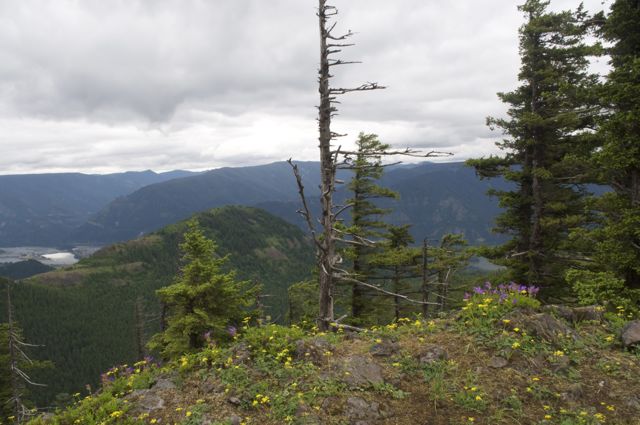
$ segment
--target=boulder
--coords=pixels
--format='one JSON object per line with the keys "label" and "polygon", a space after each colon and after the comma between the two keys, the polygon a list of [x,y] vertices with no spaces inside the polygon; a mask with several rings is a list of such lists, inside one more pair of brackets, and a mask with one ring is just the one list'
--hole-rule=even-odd
{"label": "boulder", "polygon": [[398,353],[400,349],[399,343],[393,341],[387,340],[383,340],[382,342],[378,343],[371,347],[370,352],[373,356],[382,357],[389,357]]}
{"label": "boulder", "polygon": [[571,363],[570,359],[566,356],[561,356],[557,357],[554,357],[552,361],[550,363],[550,369],[555,373],[559,373],[567,371],[569,368]]}
{"label": "boulder", "polygon": [[360,397],[349,397],[346,402],[345,412],[350,424],[359,425],[370,424],[371,422],[381,418],[380,407],[379,403],[372,401],[368,401]]}
{"label": "boulder", "polygon": [[601,321],[603,317],[604,309],[598,306],[585,306],[583,307],[577,307],[572,309],[573,313],[573,322],[588,321]]}
{"label": "boulder", "polygon": [[561,395],[565,401],[574,402],[574,403],[580,401],[584,396],[584,390],[583,386],[579,383],[574,383],[569,386],[566,391],[564,391]]}
{"label": "boulder", "polygon": [[237,397],[233,396],[227,399],[227,401],[231,404],[235,406],[240,406],[242,403],[241,399]]}
{"label": "boulder", "polygon": [[319,337],[308,339],[309,340],[300,340],[296,341],[296,346],[294,354],[294,358],[297,360],[311,361],[315,366],[320,366],[326,363],[328,357],[324,354],[328,351],[332,351],[333,347],[325,338]]}
{"label": "boulder", "polygon": [[370,359],[362,356],[354,356],[347,358],[342,366],[342,373],[341,380],[352,388],[368,387],[374,385],[384,383],[381,367]]}
{"label": "boulder", "polygon": [[573,310],[569,307],[561,305],[546,305],[542,307],[543,311],[551,313],[558,317],[562,318],[569,322],[573,321]]}
{"label": "boulder", "polygon": [[508,360],[503,357],[499,356],[493,356],[489,361],[488,366],[495,369],[498,369],[506,367],[509,363]]}
{"label": "boulder", "polygon": [[537,314],[512,316],[511,325],[512,330],[519,327],[524,329],[532,335],[548,341],[557,345],[562,345],[560,343],[568,338],[577,339],[575,332],[563,321],[552,316],[546,313],[539,313]]}
{"label": "boulder", "polygon": [[135,404],[135,408],[131,411],[135,415],[143,413],[149,413],[164,408],[165,404],[165,400],[157,394],[156,390],[148,389],[143,389],[139,390],[136,390],[127,396],[127,399]]}
{"label": "boulder", "polygon": [[603,309],[598,306],[592,306],[570,307],[559,305],[548,305],[543,307],[543,311],[551,313],[569,322],[575,323],[583,321],[601,321],[603,317]]}
{"label": "boulder", "polygon": [[624,347],[630,347],[636,345],[640,345],[640,320],[636,320],[626,323],[621,332],[621,339]]}
{"label": "boulder", "polygon": [[237,415],[233,414],[235,415],[230,416],[227,421],[230,425],[240,425],[242,421],[242,418]]}
{"label": "boulder", "polygon": [[421,365],[426,365],[434,363],[442,360],[446,360],[448,357],[446,350],[442,347],[434,344],[428,344],[421,349],[416,357]]}
{"label": "boulder", "polygon": [[172,390],[176,388],[176,386],[170,379],[164,378],[159,378],[155,383],[152,388],[155,390]]}

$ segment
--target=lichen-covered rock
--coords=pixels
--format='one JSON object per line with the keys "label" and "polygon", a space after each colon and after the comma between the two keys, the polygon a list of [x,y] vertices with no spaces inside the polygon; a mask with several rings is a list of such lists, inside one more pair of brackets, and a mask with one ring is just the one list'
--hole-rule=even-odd
{"label": "lichen-covered rock", "polygon": [[601,321],[603,317],[603,308],[599,306],[591,306],[571,307],[560,305],[548,305],[543,307],[543,311],[548,312],[567,321],[567,322],[576,323],[584,321]]}
{"label": "lichen-covered rock", "polygon": [[342,371],[340,379],[352,388],[367,387],[378,384],[384,383],[381,367],[369,358],[362,356],[353,356],[346,359],[342,366],[341,371]]}
{"label": "lichen-covered rock", "polygon": [[517,328],[526,330],[530,334],[538,337],[556,345],[563,345],[562,342],[569,338],[576,340],[577,337],[573,329],[562,320],[554,317],[547,313],[527,314],[523,314],[516,312],[506,317],[510,320],[509,326],[514,330]]}
{"label": "lichen-covered rock", "polygon": [[564,400],[571,402],[577,402],[581,400],[584,396],[584,387],[579,383],[574,383],[569,386],[561,395]]}
{"label": "lichen-covered rock", "polygon": [[165,390],[172,390],[176,388],[176,386],[170,379],[166,378],[159,378],[153,386],[153,389],[158,391]]}
{"label": "lichen-covered rock", "polygon": [[382,357],[389,357],[398,353],[400,349],[399,343],[389,340],[383,340],[382,342],[378,343],[371,347],[370,352],[373,356]]}
{"label": "lichen-covered rock", "polygon": [[506,367],[509,363],[508,360],[503,357],[499,356],[492,356],[488,363],[488,366],[495,369],[498,369]]}
{"label": "lichen-covered rock", "polygon": [[133,414],[150,413],[157,410],[165,408],[165,400],[159,395],[155,389],[140,389],[132,392],[127,398],[128,401],[132,403],[135,407],[132,411]]}
{"label": "lichen-covered rock", "polygon": [[636,345],[640,345],[640,320],[633,320],[635,321],[628,322],[623,328],[621,332],[621,339],[624,346],[628,347]]}
{"label": "lichen-covered rock", "polygon": [[312,362],[315,366],[320,366],[326,363],[327,357],[325,354],[329,351],[332,351],[332,346],[325,338],[319,337],[309,339],[307,340],[300,340],[296,341],[296,346],[294,356],[296,360],[304,360]]}
{"label": "lichen-covered rock", "polygon": [[416,356],[420,364],[425,365],[434,363],[441,360],[445,360],[448,358],[446,350],[442,347],[434,344],[430,344],[423,347],[420,351],[417,356]]}
{"label": "lichen-covered rock", "polygon": [[573,322],[590,321],[601,321],[603,318],[604,309],[598,306],[586,306],[582,307],[576,307],[572,309],[573,317]]}
{"label": "lichen-covered rock", "polygon": [[379,403],[372,401],[368,401],[360,397],[349,397],[346,402],[345,413],[350,424],[361,425],[370,424],[371,422],[381,418],[380,407]]}

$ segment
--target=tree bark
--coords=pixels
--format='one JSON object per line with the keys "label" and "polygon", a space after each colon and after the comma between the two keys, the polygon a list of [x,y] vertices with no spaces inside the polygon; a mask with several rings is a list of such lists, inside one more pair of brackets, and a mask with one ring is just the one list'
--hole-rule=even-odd
{"label": "tree bark", "polygon": [[327,43],[328,35],[327,29],[326,0],[319,0],[319,7],[318,11],[320,35],[320,53],[319,86],[320,101],[318,118],[321,180],[321,208],[322,212],[321,221],[323,229],[323,237],[319,251],[319,311],[318,326],[321,331],[325,331],[329,329],[330,322],[334,320],[333,301],[333,264],[335,255],[334,236],[333,204],[332,203],[335,168],[331,147],[332,134],[331,129],[331,119],[332,109],[329,83],[330,71]]}

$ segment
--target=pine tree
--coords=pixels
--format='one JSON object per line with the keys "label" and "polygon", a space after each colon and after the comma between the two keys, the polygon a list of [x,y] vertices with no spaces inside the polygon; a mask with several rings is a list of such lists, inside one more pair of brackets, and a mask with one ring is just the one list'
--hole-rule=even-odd
{"label": "pine tree", "polygon": [[224,272],[223,268],[227,261],[227,257],[217,258],[215,242],[205,237],[196,220],[188,222],[188,230],[184,235],[184,241],[180,246],[183,253],[183,264],[173,284],[157,291],[159,298],[168,307],[169,313],[166,330],[154,336],[150,344],[152,349],[159,349],[165,358],[173,358],[183,353],[195,350],[204,346],[208,337],[221,341],[230,338],[229,327],[240,324],[247,311],[255,301],[255,296],[258,288],[249,286],[248,282],[236,280],[235,272]]}
{"label": "pine tree", "polygon": [[[608,53],[610,57],[611,70],[600,92],[603,108],[598,135],[602,145],[594,154],[590,165],[600,173],[596,182],[609,186],[613,190],[596,199],[590,207],[596,211],[595,222],[588,228],[576,231],[574,235],[581,244],[587,256],[596,261],[568,273],[568,279],[580,290],[586,290],[594,282],[600,282],[601,289],[605,291],[615,288],[618,296],[625,292],[625,297],[640,301],[640,240],[640,3],[636,0],[615,0],[600,35],[609,43]],[[586,266],[592,270],[584,270]]]}
{"label": "pine tree", "polygon": [[[384,170],[381,159],[383,154],[388,151],[389,145],[380,142],[377,135],[360,133],[356,142],[357,148],[355,158],[347,157],[348,167],[353,170],[354,175],[347,187],[354,196],[346,202],[351,206],[351,226],[348,230],[350,237],[361,243],[357,243],[347,250],[347,257],[352,260],[352,267],[354,278],[364,281],[368,281],[374,271],[371,267],[369,257],[376,252],[377,248],[366,242],[382,239],[389,226],[380,219],[390,211],[380,207],[376,201],[387,198],[397,198],[398,194],[390,189],[382,187],[377,183],[383,174]],[[352,282],[352,315],[354,319],[361,319],[369,310],[370,294],[372,290]]]}
{"label": "pine tree", "polygon": [[417,277],[415,268],[418,263],[418,258],[422,255],[419,249],[409,246],[415,241],[409,232],[410,225],[402,225],[388,227],[388,234],[382,250],[377,257],[376,263],[380,267],[385,268],[390,272],[389,277],[391,281],[391,291],[398,295],[393,297],[393,316],[396,321],[403,317],[403,306],[402,299],[399,295],[407,295],[411,288],[409,280]]}
{"label": "pine tree", "polygon": [[511,191],[493,191],[506,211],[497,218],[496,232],[511,235],[511,240],[502,246],[486,252],[487,256],[511,268],[513,279],[547,287],[560,285],[561,277],[571,255],[566,244],[568,229],[580,225],[583,219],[582,208],[585,193],[581,183],[587,180],[585,162],[595,143],[592,131],[596,109],[592,105],[592,88],[597,78],[588,73],[588,56],[595,53],[595,48],[584,43],[584,39],[590,28],[587,15],[580,7],[576,12],[547,12],[548,1],[528,0],[519,9],[526,15],[527,21],[520,29],[521,70],[519,74],[520,86],[512,92],[498,94],[501,100],[509,105],[508,119],[488,118],[488,125],[502,129],[507,138],[497,144],[506,154],[502,157],[491,157],[468,161],[482,178],[503,177],[516,185]]}

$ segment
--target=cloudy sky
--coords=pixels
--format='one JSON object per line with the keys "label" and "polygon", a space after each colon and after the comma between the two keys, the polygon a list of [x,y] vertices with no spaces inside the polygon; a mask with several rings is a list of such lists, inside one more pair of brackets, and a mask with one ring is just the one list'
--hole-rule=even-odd
{"label": "cloudy sky", "polygon": [[[0,0],[0,174],[74,171],[100,173],[133,170],[209,169],[225,166],[253,165],[287,159],[314,160],[318,159],[316,126],[318,39],[314,0]],[[346,96],[333,129],[350,135],[343,142],[348,145],[360,131],[379,134],[382,140],[398,147],[411,146],[452,151],[455,161],[496,151],[492,143],[500,134],[492,134],[484,124],[486,115],[503,115],[505,110],[494,93],[515,88],[518,67],[517,30],[523,20],[513,0],[334,0],[340,10],[339,29],[357,31],[356,44],[342,57],[364,62],[336,70],[335,86],[350,86],[373,80],[388,86],[387,90]],[[576,7],[577,0],[553,0],[554,9]],[[585,4],[591,11],[609,7],[600,0],[587,0]]]}

